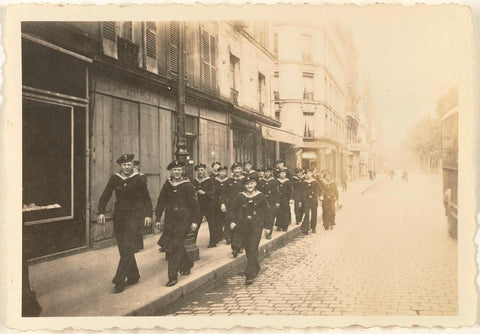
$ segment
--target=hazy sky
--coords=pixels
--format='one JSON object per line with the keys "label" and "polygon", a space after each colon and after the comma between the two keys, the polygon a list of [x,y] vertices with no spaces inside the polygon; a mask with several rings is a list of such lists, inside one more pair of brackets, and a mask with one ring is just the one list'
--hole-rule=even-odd
{"label": "hazy sky", "polygon": [[471,57],[470,48],[470,23],[469,12],[458,6],[416,6],[412,7],[390,6],[377,6],[352,9],[347,15],[348,25],[353,35],[359,56],[359,70],[369,85],[377,112],[382,113],[384,140],[387,147],[403,139],[406,127],[426,115],[434,113],[436,100],[442,90],[452,85],[462,84],[462,76],[469,72]]}
{"label": "hazy sky", "polygon": [[409,7],[381,6],[358,8],[346,12],[347,25],[353,35],[359,56],[359,70],[369,84],[377,112],[382,113],[384,140],[387,147],[403,139],[406,127],[426,115],[434,113],[436,100],[442,90],[452,85],[462,84],[462,76],[470,71],[471,54],[469,50],[470,46],[470,21],[469,12],[459,6],[419,6]]}

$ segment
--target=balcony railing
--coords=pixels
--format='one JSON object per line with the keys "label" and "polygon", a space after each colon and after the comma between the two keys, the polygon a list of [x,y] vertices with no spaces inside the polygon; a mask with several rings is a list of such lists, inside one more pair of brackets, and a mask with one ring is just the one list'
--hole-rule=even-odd
{"label": "balcony railing", "polygon": [[273,92],[274,94],[274,98],[275,100],[279,100],[280,99],[279,95],[279,91],[275,91]]}
{"label": "balcony railing", "polygon": [[304,92],[303,95],[303,99],[309,101],[314,101],[314,93],[312,92]]}
{"label": "balcony railing", "polygon": [[238,96],[239,92],[233,88],[231,88],[231,96],[232,102],[233,104],[238,106]]}
{"label": "balcony railing", "polygon": [[304,132],[304,137],[307,138],[315,138],[315,132],[314,130],[306,129]]}

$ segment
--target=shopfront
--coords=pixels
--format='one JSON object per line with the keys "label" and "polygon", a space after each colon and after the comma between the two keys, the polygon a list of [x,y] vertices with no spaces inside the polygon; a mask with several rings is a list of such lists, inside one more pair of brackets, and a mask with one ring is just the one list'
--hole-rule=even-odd
{"label": "shopfront", "polygon": [[89,59],[46,43],[41,43],[25,35],[22,39],[22,114],[23,130],[22,145],[23,163],[22,172],[23,204],[22,211],[24,230],[24,250],[29,259],[86,247],[87,243],[86,206],[87,180],[87,167],[86,154],[87,148],[86,135],[88,111],[88,103],[87,88]]}

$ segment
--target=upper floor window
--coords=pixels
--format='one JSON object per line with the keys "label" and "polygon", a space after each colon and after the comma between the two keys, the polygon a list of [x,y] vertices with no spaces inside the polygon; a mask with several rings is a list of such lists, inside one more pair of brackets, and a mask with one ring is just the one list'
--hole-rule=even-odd
{"label": "upper floor window", "polygon": [[272,83],[273,88],[273,92],[274,96],[273,95],[274,100],[278,100],[280,98],[279,95],[279,72],[277,71],[273,73],[275,74],[274,75]]}
{"label": "upper floor window", "polygon": [[201,29],[201,45],[202,67],[202,85],[204,90],[209,93],[213,94],[217,94],[217,83],[216,60],[216,51],[217,45],[215,36],[204,29]]}
{"label": "upper floor window", "polygon": [[[188,72],[187,51],[187,27],[184,22],[172,21],[169,24],[169,32],[168,30],[169,38],[169,54],[170,72],[175,75],[178,73],[178,62],[179,44],[181,40],[183,47],[183,58],[182,58],[184,74],[186,78]],[[182,34],[182,38],[180,38],[180,24],[184,25],[183,33]]]}
{"label": "upper floor window", "polygon": [[304,34],[303,36],[302,34],[302,58],[304,62],[311,62],[312,60],[312,37],[313,36]]}
{"label": "upper floor window", "polygon": [[232,100],[235,105],[238,105],[238,101],[239,77],[239,66],[240,60],[235,56],[231,54],[230,55],[230,70],[231,92],[231,96]]}
{"label": "upper floor window", "polygon": [[129,41],[133,41],[133,26],[132,21],[121,21],[119,24],[119,37],[120,37]]}
{"label": "upper floor window", "polygon": [[268,22],[264,21],[255,20],[253,26],[253,31],[254,39],[258,41],[263,47],[267,48],[268,44]]}
{"label": "upper floor window", "polygon": [[273,38],[273,49],[275,57],[278,58],[278,33],[274,33]]}
{"label": "upper floor window", "polygon": [[261,73],[259,71],[258,76],[258,92],[259,108],[259,112],[264,113],[265,109],[265,76]]}
{"label": "upper floor window", "polygon": [[303,84],[304,88],[303,93],[303,98],[304,100],[313,101],[314,99],[314,89],[313,85],[314,79],[314,74],[312,73],[303,73]]}

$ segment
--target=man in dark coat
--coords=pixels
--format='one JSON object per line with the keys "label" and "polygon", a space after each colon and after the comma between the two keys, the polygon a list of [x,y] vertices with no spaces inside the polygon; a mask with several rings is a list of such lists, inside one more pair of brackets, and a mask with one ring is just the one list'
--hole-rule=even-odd
{"label": "man in dark coat", "polygon": [[266,228],[268,233],[272,229],[271,220],[269,219],[268,204],[265,195],[256,189],[257,179],[247,177],[243,179],[244,190],[238,195],[233,207],[228,213],[228,221],[234,228],[238,230],[236,236],[241,237],[246,253],[247,259],[247,263],[245,271],[246,280],[246,284],[249,285],[253,283],[254,278],[258,275],[260,268],[258,261],[258,248],[263,228]]}
{"label": "man in dark coat", "polygon": [[317,217],[318,200],[320,195],[319,183],[313,176],[313,170],[307,169],[306,173],[306,177],[303,182],[303,195],[304,213],[305,213],[303,221],[301,228],[304,234],[308,234],[311,227],[312,233],[316,233]]}
{"label": "man in dark coat", "polygon": [[172,161],[167,168],[171,172],[171,176],[165,183],[162,188],[157,202],[156,211],[156,226],[160,229],[160,218],[165,211],[164,230],[159,242],[166,252],[168,261],[168,279],[167,286],[172,286],[176,284],[179,270],[182,275],[189,275],[195,259],[186,251],[185,242],[188,234],[197,230],[199,217],[199,209],[194,187],[188,179],[183,177],[184,168],[185,164],[178,161]]}
{"label": "man in dark coat", "polygon": [[[278,182],[272,175],[273,171],[271,167],[265,167],[265,175],[263,179],[258,182],[258,190],[262,192],[266,196],[269,207],[269,220],[268,225],[274,225],[276,214],[276,210],[280,207],[279,198],[279,186]],[[270,232],[266,234],[266,239],[271,239],[272,233],[272,229]]]}
{"label": "man in dark coat", "polygon": [[113,191],[115,190],[116,201],[113,216],[113,225],[119,251],[120,255],[120,259],[116,274],[112,281],[115,285],[114,292],[119,293],[123,291],[126,285],[131,285],[137,283],[140,277],[134,254],[143,248],[142,222],[146,226],[151,224],[152,205],[147,186],[144,180],[138,173],[134,173],[132,163],[134,156],[133,154],[125,154],[116,160],[121,167],[121,171],[111,177],[99,201],[98,210],[98,222],[105,225],[105,212],[107,204],[111,197]]}
{"label": "man in dark coat", "polygon": [[215,207],[214,197],[215,187],[215,182],[211,177],[207,176],[206,165],[201,163],[195,166],[194,169],[196,173],[196,177],[192,181],[196,191],[200,210],[199,225],[195,235],[195,241],[196,241],[203,217],[207,220],[209,231],[210,240],[209,241],[208,248],[216,247],[217,244],[220,240],[220,235],[216,226],[214,211]]}
{"label": "man in dark coat", "polygon": [[[224,191],[221,197],[221,208],[222,212],[228,213],[234,206],[236,201],[239,194],[243,189],[243,185],[242,184],[244,177],[242,174],[243,169],[241,163],[236,162],[231,165],[231,170],[233,174],[227,181],[225,181]],[[242,249],[241,238],[235,238],[236,228],[232,228],[234,229],[230,229],[230,238],[231,244],[232,254],[235,258]]]}
{"label": "man in dark coat", "polygon": [[321,183],[321,187],[320,200],[322,200],[322,215],[323,223],[325,230],[333,230],[335,223],[335,209],[336,211],[335,205],[339,198],[338,188],[335,182],[331,176],[331,172],[327,170],[324,175],[324,178]]}
{"label": "man in dark coat", "polygon": [[303,173],[303,169],[297,168],[294,175],[291,180],[293,187],[293,191],[294,207],[296,222],[297,226],[301,223],[303,216],[303,180],[304,178]]}
{"label": "man in dark coat", "polygon": [[215,188],[214,197],[214,212],[216,225],[219,230],[219,237],[223,230],[223,237],[229,245],[230,241],[230,229],[226,222],[225,212],[221,211],[222,196],[225,192],[225,186],[227,179],[228,181],[227,172],[228,168],[225,166],[220,166],[217,171],[218,171],[218,175],[214,179],[214,190]]}
{"label": "man in dark coat", "polygon": [[279,191],[279,207],[276,212],[276,221],[277,231],[287,231],[291,220],[290,204],[294,203],[293,202],[293,189],[292,182],[286,176],[287,172],[287,168],[284,168],[279,171],[279,175],[277,179],[278,183]]}

